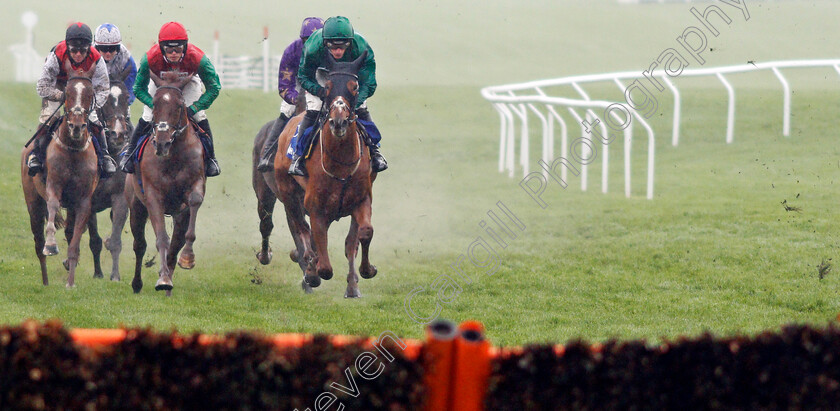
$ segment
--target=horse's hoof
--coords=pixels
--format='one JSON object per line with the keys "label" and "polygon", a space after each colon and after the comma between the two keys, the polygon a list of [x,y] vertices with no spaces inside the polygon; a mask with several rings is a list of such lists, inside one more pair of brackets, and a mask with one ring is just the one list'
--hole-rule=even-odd
{"label": "horse's hoof", "polygon": [[50,256],[57,255],[59,251],[57,245],[45,245],[42,251],[42,253],[46,256]]}
{"label": "horse's hoof", "polygon": [[119,282],[121,281],[121,278],[119,274],[112,274],[110,277],[111,282],[112,281]]}
{"label": "horse's hoof", "polygon": [[74,289],[76,287],[75,283],[73,284],[67,283],[66,286],[67,289]]}
{"label": "horse's hoof", "polygon": [[181,255],[178,261],[178,266],[182,268],[182,269],[189,270],[195,267],[195,256],[193,255]]}
{"label": "horse's hoof", "polygon": [[291,250],[289,255],[291,260],[295,263],[298,263],[299,261],[299,254],[297,249],[292,249],[294,250]]}
{"label": "horse's hoof", "polygon": [[[69,266],[69,262],[66,258],[62,263],[65,269],[65,270],[69,271],[70,267]],[[94,276],[95,278],[95,275]]]}
{"label": "horse's hoof", "polygon": [[311,287],[307,284],[305,280],[302,280],[301,285],[302,288],[305,293],[305,294],[309,294],[313,293],[313,291]]}
{"label": "horse's hoof", "polygon": [[102,272],[96,272],[93,274],[93,278],[96,279],[100,279],[104,278],[104,276]]}
{"label": "horse's hoof", "polygon": [[140,292],[142,290],[143,284],[142,280],[139,281],[135,280],[136,281],[132,281],[132,288],[134,293],[136,294]]}
{"label": "horse's hoof", "polygon": [[306,284],[313,288],[317,288],[321,283],[321,278],[318,276],[305,276],[303,280],[307,283]]}
{"label": "horse's hoof", "polygon": [[362,278],[366,279],[370,279],[376,276],[378,272],[376,267],[374,265],[370,265],[368,269],[369,270],[365,270],[360,267],[359,273]]}
{"label": "horse's hoof", "polygon": [[361,293],[357,290],[354,290],[352,291],[348,289],[345,293],[344,298],[360,298],[362,297]]}
{"label": "horse's hoof", "polygon": [[173,289],[173,285],[170,277],[162,277],[164,276],[160,277],[156,283],[155,288],[156,291],[160,291],[164,290],[166,291],[171,290]]}
{"label": "horse's hoof", "polygon": [[256,254],[256,257],[261,264],[264,265],[268,265],[271,261],[273,255],[271,250],[270,248],[265,252],[261,251]]}
{"label": "horse's hoof", "polygon": [[325,280],[329,280],[333,277],[333,273],[332,269],[327,268],[323,268],[318,270],[318,275],[321,279]]}

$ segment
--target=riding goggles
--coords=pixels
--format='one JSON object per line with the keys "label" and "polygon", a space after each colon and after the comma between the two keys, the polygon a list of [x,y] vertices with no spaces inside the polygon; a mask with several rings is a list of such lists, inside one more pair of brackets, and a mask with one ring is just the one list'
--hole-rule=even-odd
{"label": "riding goggles", "polygon": [[119,52],[121,46],[117,45],[98,45],[94,47],[100,52],[103,53],[112,53]]}
{"label": "riding goggles", "polygon": [[345,48],[349,46],[350,42],[349,40],[334,40],[330,41],[326,41],[326,47],[330,49],[337,49],[341,48],[341,49]]}
{"label": "riding goggles", "polygon": [[75,53],[80,53],[85,54],[89,51],[89,47],[85,47],[69,46],[68,49],[68,53],[72,54]]}

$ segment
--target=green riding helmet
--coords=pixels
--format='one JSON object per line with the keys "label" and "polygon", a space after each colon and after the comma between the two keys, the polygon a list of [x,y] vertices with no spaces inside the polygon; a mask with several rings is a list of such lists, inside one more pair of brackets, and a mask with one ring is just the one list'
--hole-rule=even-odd
{"label": "green riding helmet", "polygon": [[347,17],[338,16],[328,18],[325,22],[322,30],[324,42],[334,42],[349,41],[354,38],[354,29]]}

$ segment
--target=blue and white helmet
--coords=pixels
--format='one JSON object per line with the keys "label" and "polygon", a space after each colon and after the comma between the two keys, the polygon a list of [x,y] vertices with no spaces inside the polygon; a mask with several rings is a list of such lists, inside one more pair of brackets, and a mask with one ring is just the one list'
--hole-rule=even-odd
{"label": "blue and white helmet", "polygon": [[121,44],[121,34],[119,29],[114,25],[110,23],[104,23],[97,28],[95,34],[95,39],[94,41],[96,46],[112,46]]}

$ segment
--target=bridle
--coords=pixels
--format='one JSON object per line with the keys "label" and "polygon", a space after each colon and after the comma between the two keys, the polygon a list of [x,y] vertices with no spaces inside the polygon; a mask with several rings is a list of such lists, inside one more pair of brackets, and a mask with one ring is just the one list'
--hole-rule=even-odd
{"label": "bridle", "polygon": [[[320,161],[323,172],[332,178],[346,185],[346,182],[352,177],[359,167],[363,153],[363,147],[361,143],[359,143],[359,155],[357,159],[349,162],[344,162],[334,158],[330,160],[342,166],[354,166],[347,177],[341,178],[331,173],[325,168],[324,161],[324,143],[319,144],[321,153],[321,157]],[[351,110],[352,116],[348,120],[350,124],[356,122],[357,116],[353,110]],[[349,75],[357,78],[358,77],[350,73],[344,73],[338,72],[337,74]],[[334,103],[328,106],[332,107]],[[356,136],[358,139],[358,130]],[[330,73],[331,77],[334,73]]]}
{"label": "bridle", "polygon": [[[180,103],[179,107],[179,111],[177,116],[178,120],[178,125],[171,127],[175,130],[171,133],[173,142],[175,141],[177,137],[183,133],[189,124],[189,122],[180,127],[183,115],[184,105]],[[167,121],[153,123],[152,131],[154,136],[156,136],[158,132],[165,132],[171,130]],[[157,87],[157,90],[166,89],[172,89],[177,91],[183,100],[182,90],[177,87],[165,85]],[[154,138],[152,142],[156,147],[156,142]]]}
{"label": "bridle", "polygon": [[[71,146],[61,141],[58,134],[58,130],[53,132],[52,137],[56,144],[68,151],[79,152],[86,150],[91,143],[92,137],[89,132],[84,145],[80,148]],[[95,94],[91,104],[87,109],[76,106],[70,108],[65,104],[64,110],[66,115],[70,113],[77,115],[82,115],[87,122],[86,114],[94,109],[95,105]],[[67,79],[67,84],[74,80],[82,80],[86,81],[92,85],[92,79],[84,76],[72,76]]]}

